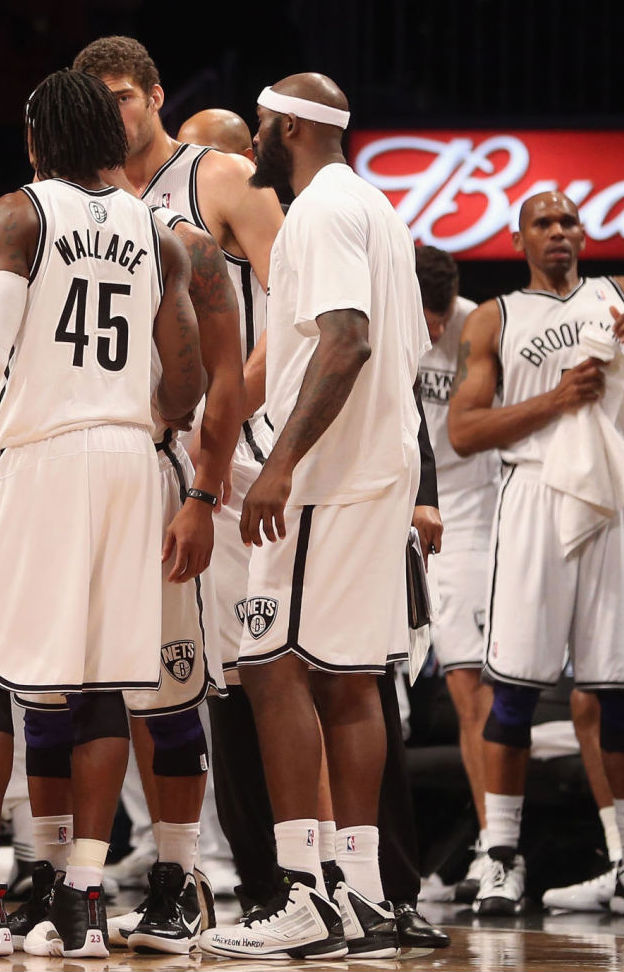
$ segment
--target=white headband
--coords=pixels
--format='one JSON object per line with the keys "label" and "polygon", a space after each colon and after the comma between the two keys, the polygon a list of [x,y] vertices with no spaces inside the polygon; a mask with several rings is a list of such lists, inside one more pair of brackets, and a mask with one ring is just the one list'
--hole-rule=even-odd
{"label": "white headband", "polygon": [[282,114],[292,114],[301,118],[346,129],[349,123],[350,113],[345,111],[305,99],[281,94],[275,91],[270,87],[265,87],[257,100],[258,105]]}

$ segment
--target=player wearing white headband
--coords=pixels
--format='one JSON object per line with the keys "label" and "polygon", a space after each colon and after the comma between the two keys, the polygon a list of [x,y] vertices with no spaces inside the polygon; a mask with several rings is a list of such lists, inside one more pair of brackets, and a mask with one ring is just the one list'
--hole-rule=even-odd
{"label": "player wearing white headband", "polygon": [[[254,711],[274,818],[278,863],[282,871],[284,897],[238,926],[204,932],[199,945],[219,955],[318,958],[396,956],[399,946],[393,908],[383,897],[378,861],[377,808],[386,752],[385,729],[376,677],[384,672],[389,648],[404,640],[407,629],[404,553],[419,478],[418,415],[413,394],[420,352],[429,346],[409,232],[384,195],[355,175],[342,154],[341,137],[349,117],[347,98],[332,80],[319,74],[298,74],[263,90],[258,102],[255,186],[278,185],[287,179],[296,197],[273,245],[269,276],[267,323],[267,412],[275,427],[275,446],[245,500],[241,520],[241,538],[253,547],[238,670]],[[340,869],[327,897],[320,861],[328,833],[320,829],[317,810],[320,745],[316,708],[321,720],[327,750],[335,822],[335,857]]]}

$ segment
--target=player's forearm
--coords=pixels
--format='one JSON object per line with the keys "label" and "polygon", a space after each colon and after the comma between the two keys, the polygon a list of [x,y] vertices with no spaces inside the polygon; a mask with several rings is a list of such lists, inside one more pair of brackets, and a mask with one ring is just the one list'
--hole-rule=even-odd
{"label": "player's forearm", "polygon": [[173,421],[181,418],[193,410],[204,394],[207,384],[207,377],[206,372],[197,355],[171,375],[164,371],[156,391],[156,406],[163,419]]}
{"label": "player's forearm", "polygon": [[226,474],[241,429],[241,418],[244,405],[244,388],[239,376],[228,376],[213,379],[207,393],[200,434],[200,451],[197,459],[194,486],[217,495]]}
{"label": "player's forearm", "polygon": [[554,391],[551,391],[517,404],[498,408],[481,408],[459,409],[450,402],[448,425],[450,443],[459,455],[465,456],[495,448],[503,449],[544,427],[561,412]]}
{"label": "player's forearm", "polygon": [[266,330],[260,337],[258,343],[245,363],[243,370],[246,400],[245,411],[245,418],[249,418],[265,402],[266,352]]}
{"label": "player's forearm", "polygon": [[370,356],[371,350],[366,340],[341,341],[325,340],[322,336],[309,362],[295,406],[276,443],[268,460],[272,466],[278,464],[285,472],[292,472],[296,465],[334,421],[347,400],[361,369]]}

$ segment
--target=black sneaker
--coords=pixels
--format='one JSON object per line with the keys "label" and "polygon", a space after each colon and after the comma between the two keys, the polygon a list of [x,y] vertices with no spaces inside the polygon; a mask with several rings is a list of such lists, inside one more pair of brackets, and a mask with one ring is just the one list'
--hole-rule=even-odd
{"label": "black sneaker", "polygon": [[69,957],[109,957],[106,911],[102,887],[88,887],[85,892],[68,886],[58,880],[53,887],[50,906],[46,918],[38,924],[24,937],[23,950],[30,954]]}
{"label": "black sneaker", "polygon": [[333,897],[340,909],[349,956],[355,958],[392,958],[399,954],[400,948],[397,928],[393,906],[387,901],[376,903],[369,900],[342,881],[338,883]]}
{"label": "black sneaker", "polygon": [[11,932],[15,949],[22,950],[26,935],[39,923],[47,917],[51,902],[51,895],[55,879],[55,870],[49,861],[36,861],[32,873],[32,883],[30,897],[15,911],[8,916],[8,926]]}
{"label": "black sneaker", "polygon": [[341,869],[334,860],[321,862],[321,868],[328,897],[333,900],[336,888],[339,882],[344,882],[344,875]]}
{"label": "black sneaker", "polygon": [[313,874],[286,869],[279,869],[281,874],[280,889],[266,907],[254,911],[244,922],[230,926],[219,926],[202,934],[199,944],[202,950],[219,956],[274,960],[287,958],[323,960],[341,958],[348,954],[338,906],[318,891]]}
{"label": "black sneaker", "polygon": [[434,948],[444,948],[450,944],[450,938],[446,933],[430,924],[417,909],[415,900],[396,903],[394,910],[400,947],[404,949],[421,949],[427,952]]}
{"label": "black sneaker", "polygon": [[7,916],[4,905],[4,901],[7,890],[7,884],[0,884],[0,955],[8,955],[13,953],[13,945],[11,933],[7,921]]}
{"label": "black sneaker", "polygon": [[216,923],[214,896],[210,882],[206,874],[200,868],[195,867],[193,873],[196,882],[197,892],[201,915],[201,931],[215,927]]}
{"label": "black sneaker", "polygon": [[178,863],[157,862],[148,874],[150,888],[147,907],[142,919],[128,938],[128,947],[141,953],[162,952],[173,954],[187,954],[198,946],[202,917],[195,878],[191,873],[185,875]]}

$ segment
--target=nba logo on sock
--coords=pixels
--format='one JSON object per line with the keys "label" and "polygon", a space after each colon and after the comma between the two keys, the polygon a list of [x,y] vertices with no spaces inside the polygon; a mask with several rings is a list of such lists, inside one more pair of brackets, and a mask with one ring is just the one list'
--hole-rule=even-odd
{"label": "nba logo on sock", "polygon": [[315,834],[314,829],[308,829],[307,832],[307,840],[306,842],[307,846],[314,846],[314,836]]}
{"label": "nba logo on sock", "polygon": [[346,839],[346,850],[354,852],[356,850],[355,843],[355,835],[349,835]]}
{"label": "nba logo on sock", "polygon": [[67,843],[67,826],[59,826],[58,831],[58,843],[63,844]]}

